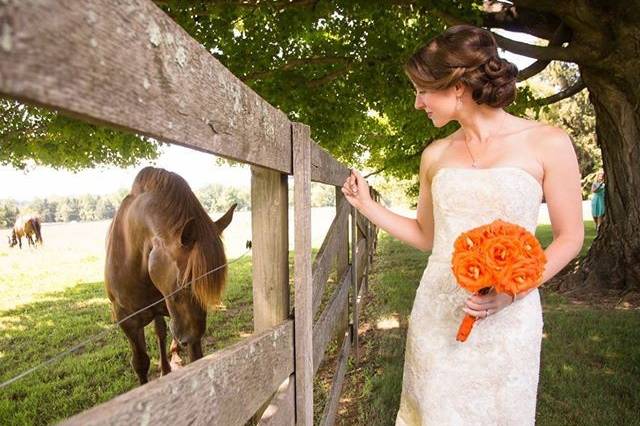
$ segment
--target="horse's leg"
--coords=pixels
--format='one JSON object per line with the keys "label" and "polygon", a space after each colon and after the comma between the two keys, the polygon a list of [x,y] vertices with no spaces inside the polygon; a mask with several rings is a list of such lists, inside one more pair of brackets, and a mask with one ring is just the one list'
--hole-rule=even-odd
{"label": "horse's leg", "polygon": [[166,334],[167,336],[166,324],[163,315],[156,315],[154,318],[155,329],[158,341],[160,357],[161,367],[161,374],[165,375],[171,372],[171,368],[170,364],[168,360],[166,349]]}
{"label": "horse's leg", "polygon": [[18,238],[19,248],[22,249],[22,240],[20,235]]}
{"label": "horse's leg", "polygon": [[202,358],[202,351],[201,340],[196,341],[198,342],[191,343],[187,345],[187,349],[190,361],[191,362],[192,362],[198,359]]}
{"label": "horse's leg", "polygon": [[129,341],[132,352],[131,364],[138,377],[140,384],[144,384],[148,382],[148,372],[150,364],[150,360],[146,350],[146,344],[144,334],[144,327],[139,325],[134,321],[126,321],[120,325]]}

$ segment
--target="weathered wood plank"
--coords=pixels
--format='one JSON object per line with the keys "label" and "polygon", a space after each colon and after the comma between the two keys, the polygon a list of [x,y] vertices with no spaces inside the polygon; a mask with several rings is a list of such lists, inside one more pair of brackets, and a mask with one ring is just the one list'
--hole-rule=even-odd
{"label": "weathered wood plank", "polygon": [[310,195],[311,179],[311,141],[309,137],[310,127],[300,123],[292,123],[293,164],[294,184],[294,206],[295,218],[294,222],[295,236],[294,276],[295,288],[295,367],[296,389],[296,424],[307,426],[313,426],[313,342],[312,338],[313,328],[312,303],[313,290],[312,284],[311,245],[311,199]]}
{"label": "weathered wood plank", "polygon": [[342,346],[336,364],[336,369],[334,373],[330,395],[328,400],[323,410],[321,425],[324,426],[330,426],[334,425],[339,403],[347,367],[347,363],[351,346],[351,330],[349,327],[343,339]]}
{"label": "weathered wood plank", "polygon": [[358,282],[358,276],[360,268],[357,255],[358,229],[357,225],[358,219],[358,211],[353,206],[351,210],[351,278],[352,285],[351,297],[352,327],[354,331],[352,336],[353,350],[355,365],[358,365],[359,359],[359,352],[358,331],[359,327]]}
{"label": "weathered wood plank", "polygon": [[368,255],[367,248],[367,240],[363,238],[358,241],[357,247],[357,263],[358,267],[357,276],[358,284],[357,291],[360,292],[360,286],[363,277],[366,271],[366,260]]}
{"label": "weathered wood plank", "polygon": [[[256,166],[251,166],[251,173],[252,268],[253,280],[253,313],[254,333],[270,328],[280,323],[288,318],[290,310],[289,289],[288,238],[288,182],[287,175],[276,171]],[[259,419],[271,401],[267,401],[257,412],[253,420]]]}
{"label": "weathered wood plank", "polygon": [[[341,277],[349,266],[349,219],[348,213],[340,223],[339,221],[338,229],[339,241],[338,247],[336,250],[336,277]],[[341,187],[336,187],[336,212],[338,213],[343,206],[349,207],[349,204],[341,190]]]}
{"label": "weathered wood plank", "polygon": [[154,380],[100,405],[66,420],[63,425],[83,425],[174,424],[208,424],[243,425],[293,371],[293,321],[287,321],[278,326],[250,337],[243,341],[209,355],[167,375]]}
{"label": "weathered wood plank", "polygon": [[335,290],[332,297],[313,328],[313,368],[314,376],[324,357],[327,346],[329,342],[335,335],[339,325],[347,326],[348,320],[348,301],[349,288],[351,285],[351,274],[349,268],[343,275],[339,285]]}
{"label": "weathered wood plank", "polygon": [[288,318],[290,309],[289,296],[288,235],[288,202],[287,175],[269,169],[253,166],[251,170],[252,236],[253,309],[254,317],[254,333],[272,327]]}
{"label": "weathered wood plank", "polygon": [[349,175],[350,174],[350,170],[335,159],[325,150],[314,142],[312,142],[311,151],[311,177],[312,181],[328,184],[341,187]]}
{"label": "weathered wood plank", "polygon": [[315,316],[321,303],[324,289],[335,259],[335,254],[341,241],[346,236],[339,231],[345,231],[342,225],[347,218],[349,213],[348,203],[341,205],[341,210],[334,219],[314,260],[312,276],[313,274],[313,315]]}
{"label": "weathered wood plank", "polygon": [[[339,229],[338,233],[339,237],[339,242],[338,247],[336,250],[336,279],[344,274],[349,267],[349,215],[347,214],[339,225]],[[342,187],[336,187],[336,211],[341,210],[343,203],[349,207],[349,203],[342,192]],[[344,317],[340,321],[340,322],[346,330],[349,326],[349,311],[347,308],[344,312]],[[343,332],[342,328],[338,328],[337,334]]]}
{"label": "weathered wood plank", "polygon": [[358,219],[357,222],[358,226],[358,230],[360,234],[360,236],[366,238],[367,234],[367,225],[368,219],[363,215],[358,215]]}
{"label": "weathered wood plank", "polygon": [[295,423],[295,375],[291,374],[282,384],[278,389],[270,405],[267,407],[258,423],[258,426],[293,426]]}
{"label": "weathered wood plank", "polygon": [[0,50],[0,94],[22,101],[53,108],[86,121],[103,124],[237,160],[291,174],[290,123],[285,114],[269,104],[229,71],[203,46],[196,41],[158,7],[148,0],[40,0],[3,2],[0,11],[2,26],[2,46]]}

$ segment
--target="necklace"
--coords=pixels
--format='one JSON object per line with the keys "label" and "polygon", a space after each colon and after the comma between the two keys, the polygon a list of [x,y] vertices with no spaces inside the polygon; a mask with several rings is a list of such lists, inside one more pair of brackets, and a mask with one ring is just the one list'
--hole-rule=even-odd
{"label": "necklace", "polygon": [[[472,165],[473,169],[478,167],[476,160],[472,154],[470,149],[469,148],[467,140],[466,132],[465,131],[464,138],[465,145],[471,157],[472,161]],[[501,122],[499,127],[498,125],[498,129],[501,127],[506,117],[507,113],[503,111],[503,116]],[[495,131],[494,134],[493,134],[486,138],[488,139],[492,138],[495,134]]]}

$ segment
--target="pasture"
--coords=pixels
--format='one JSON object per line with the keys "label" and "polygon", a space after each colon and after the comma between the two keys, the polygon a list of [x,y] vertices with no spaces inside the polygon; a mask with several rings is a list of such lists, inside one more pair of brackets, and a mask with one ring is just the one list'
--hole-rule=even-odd
{"label": "pasture", "polygon": [[[109,327],[111,323],[110,305],[103,285],[104,241],[110,221],[43,225],[44,247],[35,249],[10,249],[6,243],[6,230],[0,231],[4,244],[0,245],[0,381],[4,381]],[[137,386],[137,380],[129,364],[130,353],[126,338],[118,327],[107,336],[43,368],[0,391],[0,425],[48,424],[63,419],[114,397]],[[248,337],[253,330],[251,253],[229,266],[229,280],[224,300],[225,308],[208,315],[203,348],[204,355]],[[229,262],[246,252],[245,241],[251,238],[251,212],[236,212],[233,220],[223,235]],[[335,213],[334,207],[312,209],[313,246],[318,249]],[[145,329],[151,364],[149,380],[159,376],[157,345],[152,323]],[[293,244],[293,233],[290,229],[290,243]],[[211,215],[216,220],[223,213]]]}
{"label": "pasture", "polygon": [[[104,240],[109,221],[43,225],[44,247],[36,249],[9,249],[6,243],[0,246],[0,381],[6,380],[111,326],[109,303],[103,288]],[[631,407],[638,406],[637,367],[640,363],[638,347],[640,316],[638,311],[604,311],[595,307],[576,305],[553,294],[545,294],[544,301],[547,336],[543,344],[543,363],[539,404],[540,424],[553,425],[556,420],[575,417],[589,406],[590,420],[579,424],[597,424],[601,419],[629,420]],[[374,263],[361,332],[363,360],[358,369],[349,368],[338,424],[392,424],[400,392],[406,320],[427,256],[381,234],[381,242]],[[129,364],[130,354],[126,339],[118,328],[106,336],[0,391],[0,424],[16,425],[53,423],[111,398],[137,386],[137,380]],[[251,258],[250,254],[229,266],[229,282],[224,300],[225,308],[209,314],[203,348],[205,355],[249,336],[253,329]],[[245,253],[245,241],[251,237],[250,212],[238,212],[223,237],[230,261]],[[334,214],[334,208],[313,208],[313,248],[318,249]],[[158,355],[153,328],[150,324],[145,332],[151,358],[150,381],[159,376]],[[316,416],[321,412],[331,374],[323,374],[322,367],[315,383]],[[544,247],[551,242],[550,226],[544,223],[545,213],[542,208],[538,236]],[[585,254],[594,238],[593,222],[586,220]],[[594,399],[605,388],[607,397],[600,404]],[[332,358],[336,348],[330,345],[328,359]]]}

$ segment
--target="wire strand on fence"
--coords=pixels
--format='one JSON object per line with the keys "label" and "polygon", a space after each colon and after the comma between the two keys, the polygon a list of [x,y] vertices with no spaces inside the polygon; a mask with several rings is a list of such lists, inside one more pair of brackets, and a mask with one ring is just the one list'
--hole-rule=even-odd
{"label": "wire strand on fence", "polygon": [[228,265],[238,261],[249,253],[252,249],[250,240],[247,243],[247,249],[242,255],[199,276],[184,284],[169,294],[145,307],[138,310],[116,322],[109,325],[107,329],[90,337],[68,349],[61,352],[27,370],[0,384],[0,390],[11,384],[31,374],[39,369],[56,361],[67,355],[72,353],[92,342],[97,341],[108,334],[125,321],[167,299],[190,285],[194,282]]}

